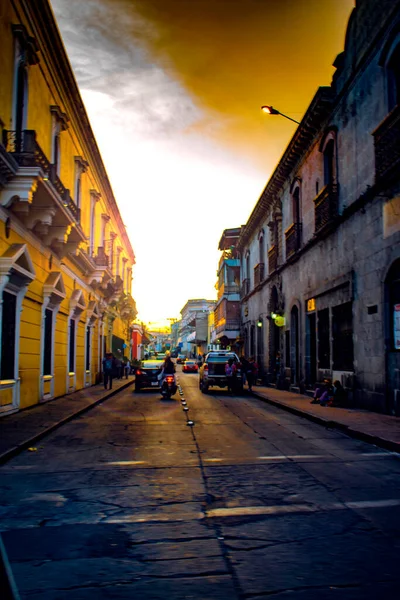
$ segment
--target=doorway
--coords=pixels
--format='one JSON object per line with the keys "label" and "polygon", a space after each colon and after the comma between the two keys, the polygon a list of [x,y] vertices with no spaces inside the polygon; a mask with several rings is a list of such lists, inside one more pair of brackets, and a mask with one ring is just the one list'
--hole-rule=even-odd
{"label": "doorway", "polygon": [[316,381],[317,366],[316,353],[316,316],[315,312],[307,314],[306,322],[306,357],[305,355],[306,363],[306,379],[309,384],[314,384]]}
{"label": "doorway", "polygon": [[386,373],[386,409],[389,414],[400,416],[400,258],[392,264],[385,282],[385,351]]}
{"label": "doorway", "polygon": [[290,355],[291,377],[291,383],[298,384],[300,380],[300,372],[299,359],[300,355],[299,346],[299,311],[297,306],[293,306],[291,311],[290,332]]}

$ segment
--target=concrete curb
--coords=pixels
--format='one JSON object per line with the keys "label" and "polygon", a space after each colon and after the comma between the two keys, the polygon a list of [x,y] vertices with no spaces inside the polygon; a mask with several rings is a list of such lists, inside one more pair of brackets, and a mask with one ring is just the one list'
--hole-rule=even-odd
{"label": "concrete curb", "polygon": [[128,382],[116,389],[112,390],[107,394],[98,399],[55,423],[39,433],[27,439],[19,444],[0,454],[0,466],[9,460],[23,451],[52,432],[70,421],[95,407],[99,404],[132,385],[133,385],[134,380]]}
{"label": "concrete curb", "polygon": [[357,439],[400,454],[400,443],[367,433],[331,419],[325,419],[316,415],[311,414],[295,407],[273,400],[262,394],[256,392],[253,387],[253,396],[283,410],[304,418],[330,429],[335,429],[339,430],[350,437]]}

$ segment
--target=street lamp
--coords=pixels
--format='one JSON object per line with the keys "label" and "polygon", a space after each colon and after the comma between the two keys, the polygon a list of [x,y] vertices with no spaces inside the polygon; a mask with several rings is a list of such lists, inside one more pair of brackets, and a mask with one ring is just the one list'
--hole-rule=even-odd
{"label": "street lamp", "polygon": [[273,107],[272,106],[262,105],[261,110],[267,114],[274,115],[280,115],[293,122],[297,124],[301,124],[298,121],[282,113]]}

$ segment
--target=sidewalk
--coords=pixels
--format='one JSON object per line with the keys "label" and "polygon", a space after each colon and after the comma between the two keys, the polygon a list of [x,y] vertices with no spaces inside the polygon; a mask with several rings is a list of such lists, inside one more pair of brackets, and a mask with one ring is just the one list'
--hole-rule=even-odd
{"label": "sidewalk", "polygon": [[314,404],[310,404],[311,397],[282,390],[257,385],[253,387],[253,395],[273,405],[327,427],[341,430],[350,436],[392,451],[400,453],[400,418],[360,409],[352,409],[332,407],[324,407]]}
{"label": "sidewalk", "polygon": [[46,435],[75,417],[81,414],[120,391],[133,384],[135,377],[129,375],[129,379],[113,380],[113,390],[105,390],[103,384],[95,385],[56,399],[40,404],[10,415],[0,418],[0,464],[5,462],[21,451],[32,446]]}

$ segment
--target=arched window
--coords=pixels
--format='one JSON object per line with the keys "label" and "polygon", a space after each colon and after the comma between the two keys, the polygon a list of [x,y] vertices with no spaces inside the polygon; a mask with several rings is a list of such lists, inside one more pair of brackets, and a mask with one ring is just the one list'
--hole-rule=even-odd
{"label": "arched window", "polygon": [[319,149],[323,156],[323,168],[324,186],[336,184],[337,182],[337,133],[336,128],[329,128],[326,132],[321,141]]}
{"label": "arched window", "polygon": [[259,238],[259,261],[260,263],[264,263],[264,236],[262,233]]}
{"label": "arched window", "polygon": [[300,188],[301,187],[297,186],[294,191],[292,195],[292,207],[293,223],[298,223],[301,221],[300,208]]}
{"label": "arched window", "polygon": [[324,163],[324,181],[325,185],[330,185],[334,183],[335,179],[335,172],[334,163],[335,151],[334,153],[335,147],[334,140],[330,139],[326,144],[323,151]]}
{"label": "arched window", "polygon": [[250,254],[251,253],[247,252],[246,257],[246,278],[250,280]]}

